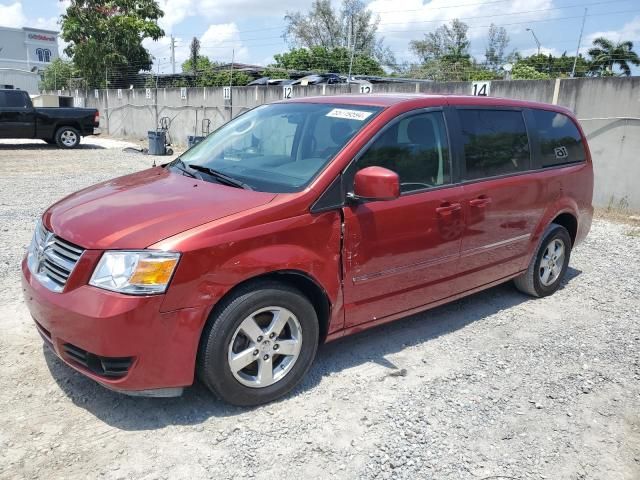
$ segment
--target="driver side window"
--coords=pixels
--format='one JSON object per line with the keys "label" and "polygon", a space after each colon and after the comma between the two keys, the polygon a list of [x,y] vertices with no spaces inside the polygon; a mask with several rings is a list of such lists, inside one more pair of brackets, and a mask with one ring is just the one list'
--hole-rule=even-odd
{"label": "driver side window", "polygon": [[380,166],[396,172],[400,176],[401,189],[402,193],[448,184],[451,180],[450,156],[445,123],[442,112],[429,112],[416,114],[405,118],[393,124],[379,136],[358,161],[358,170],[371,166]]}

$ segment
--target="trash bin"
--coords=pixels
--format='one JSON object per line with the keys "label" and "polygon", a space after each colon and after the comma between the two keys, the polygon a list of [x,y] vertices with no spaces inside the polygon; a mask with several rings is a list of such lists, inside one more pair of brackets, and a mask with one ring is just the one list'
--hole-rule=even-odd
{"label": "trash bin", "polygon": [[199,143],[206,137],[202,136],[194,136],[190,135],[189,137],[188,135],[188,148],[190,148]]}
{"label": "trash bin", "polygon": [[166,155],[166,131],[148,131],[148,138],[149,142],[148,155]]}

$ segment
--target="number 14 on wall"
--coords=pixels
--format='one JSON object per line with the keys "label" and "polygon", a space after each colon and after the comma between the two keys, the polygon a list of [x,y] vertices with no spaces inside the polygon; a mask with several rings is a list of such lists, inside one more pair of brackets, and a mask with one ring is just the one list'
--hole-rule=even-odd
{"label": "number 14 on wall", "polygon": [[471,94],[474,96],[490,96],[490,89],[491,81],[479,81],[477,82],[472,82],[472,89]]}

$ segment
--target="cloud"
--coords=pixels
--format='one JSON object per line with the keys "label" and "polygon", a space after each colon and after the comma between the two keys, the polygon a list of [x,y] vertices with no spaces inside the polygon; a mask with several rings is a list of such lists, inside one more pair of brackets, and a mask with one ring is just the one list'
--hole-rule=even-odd
{"label": "cloud", "polygon": [[[212,24],[198,37],[201,43],[200,53],[212,59],[226,63],[231,61],[233,50],[236,62],[249,62],[249,51],[240,38],[240,34],[237,26],[234,22],[222,24]],[[154,58],[154,72],[160,63],[160,73],[168,73],[172,71],[170,56],[170,36],[166,36],[157,41],[146,39],[143,44]],[[176,62],[176,73],[180,73],[182,63],[189,58],[189,48],[192,38],[184,38],[175,36],[176,46],[175,54]]]}
{"label": "cloud", "polygon": [[159,0],[159,5],[165,15],[160,19],[159,24],[165,31],[166,35],[173,32],[173,27],[181,23],[188,17],[196,15],[196,8],[197,2],[193,0]]}
{"label": "cloud", "polygon": [[282,19],[287,11],[305,11],[312,5],[312,0],[278,0],[276,5],[272,2],[261,0],[159,0],[158,3],[165,14],[159,23],[167,33],[171,33],[174,27],[189,17],[200,17],[210,20],[214,19],[218,22],[232,22],[239,17],[246,19],[253,17],[278,17]]}
{"label": "cloud", "polygon": [[[556,48],[550,48],[541,46],[540,53],[544,55],[551,55],[555,57],[561,56],[565,52],[559,50]],[[532,48],[528,48],[519,50],[520,54],[524,57],[527,57],[539,53],[536,47]],[[567,54],[571,54],[568,51]]]}
{"label": "cloud", "polygon": [[[385,37],[385,42],[402,58],[410,57],[408,45],[411,40],[423,38],[424,34],[432,32],[444,23],[449,23],[453,18],[458,18],[469,26],[468,35],[472,43],[473,50],[479,50],[480,41],[485,39],[489,24],[523,23],[518,25],[504,25],[511,36],[521,33],[526,27],[525,23],[556,16],[557,11],[549,11],[553,6],[553,0],[519,0],[500,2],[490,0],[458,3],[458,0],[452,6],[450,0],[432,0],[428,3],[423,3],[423,0],[402,0],[402,8],[398,8],[399,0],[373,0],[369,5],[370,9],[380,17],[379,35]],[[484,42],[481,47],[484,51]]]}
{"label": "cloud", "polygon": [[21,26],[25,25],[27,20],[24,14],[21,2],[15,2],[11,4],[4,4],[0,3],[0,26],[13,27]]}
{"label": "cloud", "polygon": [[616,42],[629,40],[635,43],[640,43],[640,16],[636,16],[630,21],[624,24],[620,29],[609,31],[599,31],[586,35],[582,42],[580,51],[584,53],[592,46],[593,40],[599,37],[604,37]]}
{"label": "cloud", "polygon": [[283,18],[287,11],[307,11],[311,6],[313,0],[279,0],[275,2],[266,0],[201,0],[196,2],[198,13],[206,18],[225,19],[233,19],[242,16],[242,18],[260,16],[275,16]]}
{"label": "cloud", "polygon": [[240,39],[240,34],[237,26],[234,22],[222,24],[211,24],[200,38],[202,52],[211,58],[225,62],[230,61],[233,54],[236,61],[246,62],[249,56],[249,52]]}

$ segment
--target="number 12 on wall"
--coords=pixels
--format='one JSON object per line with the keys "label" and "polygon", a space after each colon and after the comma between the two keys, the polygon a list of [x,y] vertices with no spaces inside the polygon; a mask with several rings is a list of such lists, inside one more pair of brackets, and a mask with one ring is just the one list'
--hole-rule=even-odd
{"label": "number 12 on wall", "polygon": [[291,86],[283,86],[283,99],[289,99],[293,98],[293,87]]}
{"label": "number 12 on wall", "polygon": [[472,96],[490,96],[490,89],[491,81],[481,81],[479,82],[472,82]]}

